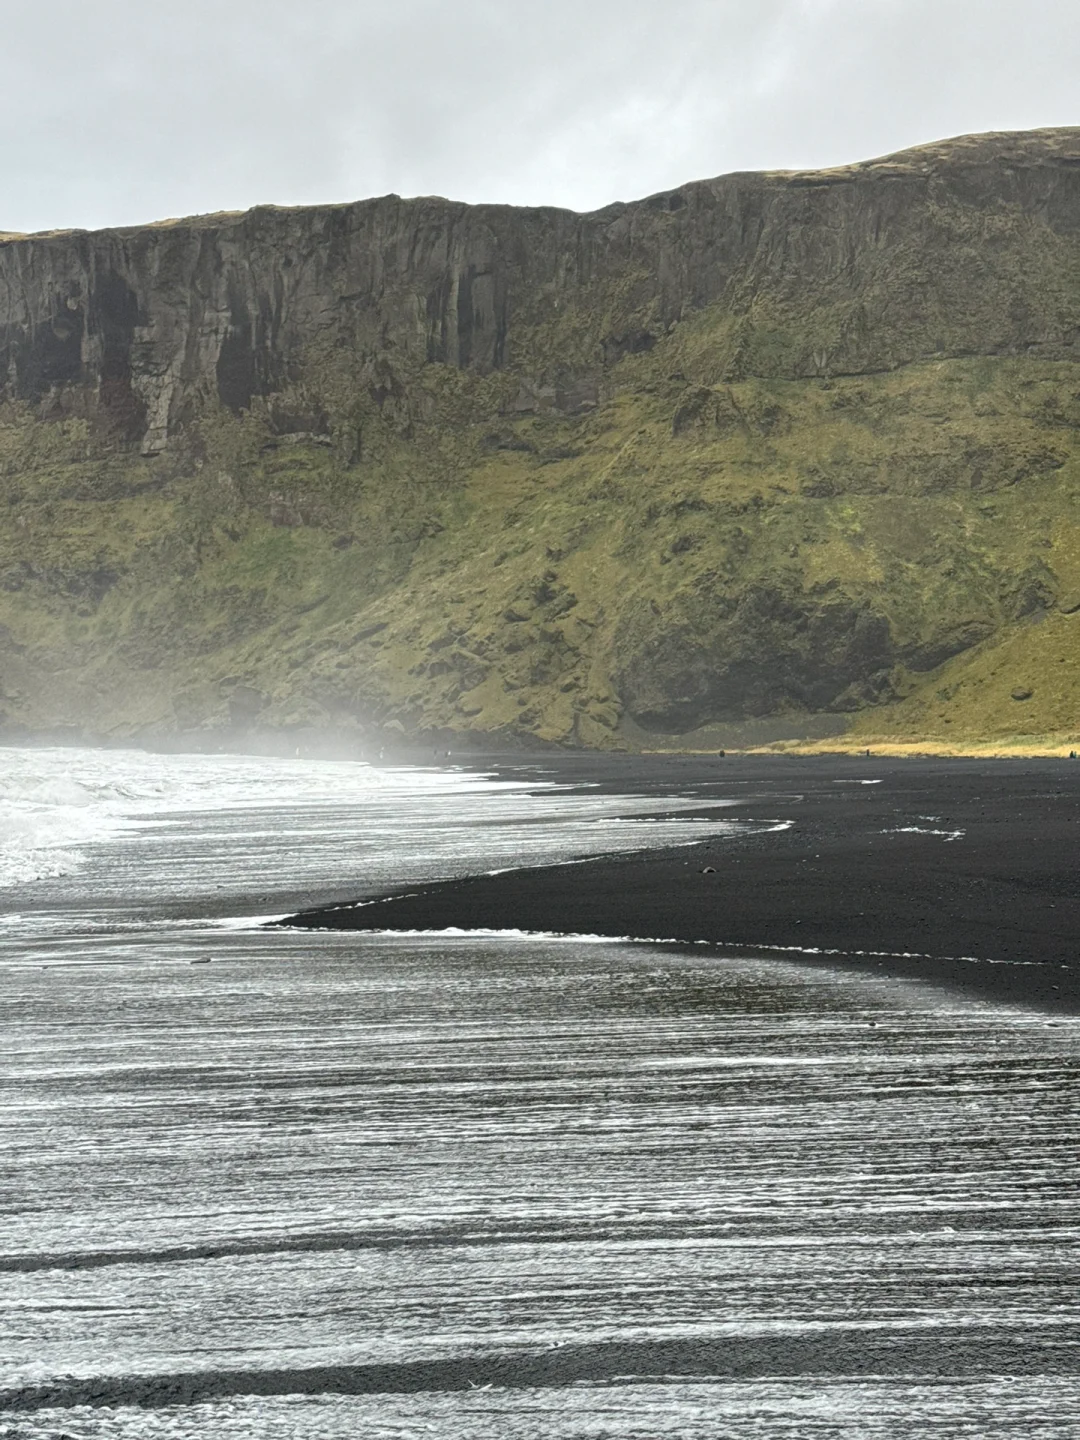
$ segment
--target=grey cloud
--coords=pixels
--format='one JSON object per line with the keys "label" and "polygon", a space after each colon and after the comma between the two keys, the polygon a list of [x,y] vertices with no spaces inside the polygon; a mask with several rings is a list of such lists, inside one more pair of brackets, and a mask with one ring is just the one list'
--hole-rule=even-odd
{"label": "grey cloud", "polygon": [[590,208],[724,170],[838,164],[963,131],[1074,123],[1080,56],[1080,7],[1070,0],[665,0],[458,0],[399,0],[398,4],[286,0],[64,0],[32,10],[10,3],[0,61],[0,120],[5,138],[0,165],[0,230],[134,223],[181,213],[354,198],[385,192]]}

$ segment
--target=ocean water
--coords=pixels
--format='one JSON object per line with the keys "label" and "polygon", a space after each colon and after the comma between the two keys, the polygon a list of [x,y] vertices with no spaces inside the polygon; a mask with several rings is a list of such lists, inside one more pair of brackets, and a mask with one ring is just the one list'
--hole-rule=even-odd
{"label": "ocean water", "polygon": [[349,899],[422,882],[718,836],[741,825],[770,823],[719,818],[728,801],[710,798],[713,818],[700,819],[700,797],[604,795],[546,778],[532,766],[504,767],[497,777],[457,768],[392,767],[241,756],[155,755],[132,751],[0,749],[0,963],[108,963],[148,957],[154,926],[162,927],[160,958],[166,958],[178,925],[207,919],[266,919],[334,895]]}
{"label": "ocean water", "polygon": [[[0,1437],[509,1437],[1065,1437],[1079,1434],[1080,1024],[895,981],[683,946],[506,933],[401,936],[264,930],[258,920],[290,909],[299,895],[362,895],[445,876],[703,837],[722,845],[753,817],[702,810],[701,796],[607,795],[523,768],[492,774],[215,757],[0,751],[0,1087]],[[11,1408],[22,1386],[52,1387],[32,1412]]]}

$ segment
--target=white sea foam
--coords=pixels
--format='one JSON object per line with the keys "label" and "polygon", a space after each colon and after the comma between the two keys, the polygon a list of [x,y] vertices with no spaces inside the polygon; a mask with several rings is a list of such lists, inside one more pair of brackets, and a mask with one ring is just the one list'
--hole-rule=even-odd
{"label": "white sea foam", "polygon": [[[517,928],[456,927],[451,926],[431,929],[383,929],[363,932],[384,939],[429,937],[435,939],[474,939],[556,943],[612,945],[644,943],[629,935],[611,936],[593,933],[540,931]],[[680,944],[669,939],[647,942],[659,944]]]}
{"label": "white sea foam", "polygon": [[[118,750],[0,748],[0,892],[19,906],[26,886],[31,913],[20,926],[0,928],[0,963],[73,965],[90,959],[83,938],[104,929],[112,936],[113,954],[94,952],[97,964],[133,954],[130,932],[118,913],[135,909],[144,922],[158,906],[180,919],[185,906],[219,897],[218,914],[243,927],[314,902],[335,888],[342,898],[483,872],[578,861],[599,854],[692,843],[771,823],[702,817],[700,796],[672,794],[646,797],[603,793],[588,785],[559,783],[545,776],[539,764],[488,774],[474,770],[224,755],[160,755]],[[710,801],[717,812],[734,802]]]}
{"label": "white sea foam", "polygon": [[[183,816],[223,817],[240,810],[253,817],[275,811],[274,828],[280,829],[280,812],[320,811],[319,829],[323,828],[328,808],[352,810],[373,844],[399,820],[425,826],[430,841],[440,825],[459,830],[479,820],[490,796],[504,802],[489,818],[496,826],[521,818],[554,819],[571,810],[577,819],[603,818],[614,825],[629,806],[577,796],[563,804],[521,806],[522,797],[561,790],[545,782],[495,778],[464,771],[410,767],[380,768],[366,764],[228,756],[165,756],[126,751],[3,748],[0,752],[0,888],[71,874],[84,864],[89,848]],[[294,842],[309,839],[301,827],[289,831]],[[537,813],[519,818],[521,808]]]}
{"label": "white sea foam", "polygon": [[894,827],[881,833],[904,834],[923,834],[941,837],[946,841],[955,841],[962,838],[966,832],[962,829],[947,830],[914,825]]}
{"label": "white sea foam", "polygon": [[82,847],[118,834],[126,801],[111,785],[88,783],[62,771],[38,753],[5,750],[0,761],[0,887],[68,874],[79,867]]}

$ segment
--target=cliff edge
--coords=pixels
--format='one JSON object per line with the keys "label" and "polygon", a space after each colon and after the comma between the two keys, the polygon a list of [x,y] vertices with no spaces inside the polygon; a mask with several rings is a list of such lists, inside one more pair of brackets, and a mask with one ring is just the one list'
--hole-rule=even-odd
{"label": "cliff edge", "polygon": [[119,230],[0,237],[0,701],[9,734],[68,726],[124,737],[192,730],[345,726],[594,745],[665,743],[678,736],[862,733],[917,737],[1068,736],[1080,728],[1080,526],[1075,505],[1080,477],[1080,129],[965,137],[834,170],[730,175],[588,214],[388,197],[339,206],[258,209]]}

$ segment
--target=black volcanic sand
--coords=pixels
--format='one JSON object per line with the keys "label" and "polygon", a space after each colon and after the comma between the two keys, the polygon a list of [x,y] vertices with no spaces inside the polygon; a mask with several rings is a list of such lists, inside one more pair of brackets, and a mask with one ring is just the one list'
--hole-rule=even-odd
{"label": "black volcanic sand", "polygon": [[[1080,1011],[1080,761],[895,759],[824,757],[567,756],[528,768],[537,774],[613,792],[693,796],[703,817],[792,822],[783,832],[766,833],[762,825],[694,845],[417,887],[358,905],[304,911],[284,922],[294,926],[369,929],[507,928],[714,943],[718,947],[924,979],[992,999],[1063,1011]],[[715,801],[735,799],[737,807],[718,811]],[[814,949],[843,952],[814,957]]]}
{"label": "black volcanic sand", "polygon": [[[1030,1346],[1011,1333],[959,1326],[927,1335],[879,1336],[855,1329],[822,1336],[794,1336],[579,1343],[540,1353],[520,1352],[404,1362],[238,1371],[217,1370],[141,1377],[69,1378],[0,1392],[0,1413],[83,1406],[160,1408],[211,1401],[237,1395],[403,1394],[427,1391],[466,1391],[484,1386],[513,1389],[617,1382],[620,1378],[753,1379],[804,1376],[885,1376],[947,1379],[1032,1374]],[[1046,1376],[1076,1374],[1074,1327],[1040,1339],[1036,1373]]]}

